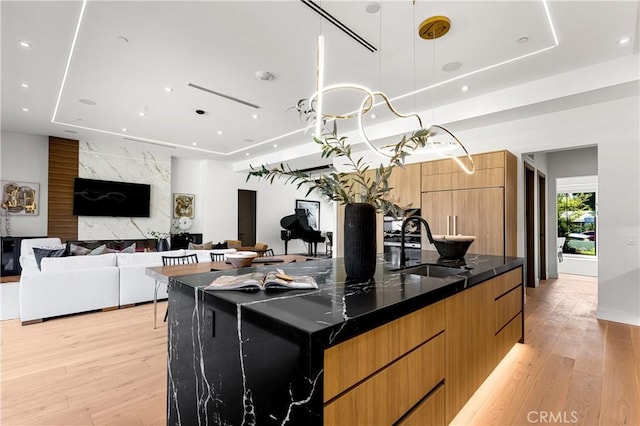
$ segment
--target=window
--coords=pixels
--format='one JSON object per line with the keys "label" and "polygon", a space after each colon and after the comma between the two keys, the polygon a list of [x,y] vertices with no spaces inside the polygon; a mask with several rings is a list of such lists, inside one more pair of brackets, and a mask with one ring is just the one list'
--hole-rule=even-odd
{"label": "window", "polygon": [[557,197],[558,229],[558,237],[564,237],[565,241],[562,250],[563,253],[589,256],[596,256],[596,232],[597,228],[596,213],[596,192],[558,192]]}

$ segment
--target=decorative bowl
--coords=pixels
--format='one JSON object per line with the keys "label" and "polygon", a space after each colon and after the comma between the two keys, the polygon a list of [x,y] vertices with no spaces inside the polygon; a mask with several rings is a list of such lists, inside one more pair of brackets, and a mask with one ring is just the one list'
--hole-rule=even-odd
{"label": "decorative bowl", "polygon": [[433,243],[441,257],[448,260],[456,260],[464,258],[465,254],[472,243],[475,239],[475,236],[451,235],[433,235]]}
{"label": "decorative bowl", "polygon": [[250,251],[238,251],[231,253],[225,253],[225,257],[227,261],[237,268],[250,266],[253,260],[253,259],[257,257],[257,253]]}

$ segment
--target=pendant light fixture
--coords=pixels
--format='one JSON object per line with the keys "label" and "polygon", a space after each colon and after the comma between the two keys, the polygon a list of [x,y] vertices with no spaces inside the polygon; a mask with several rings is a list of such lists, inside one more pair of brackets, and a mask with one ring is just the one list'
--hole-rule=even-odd
{"label": "pendant light fixture", "polygon": [[[390,158],[393,154],[375,146],[367,136],[363,117],[372,110],[374,106],[384,104],[397,118],[414,118],[417,122],[417,130],[424,129],[423,121],[417,111],[406,114],[401,113],[394,108],[388,96],[382,92],[372,90],[364,85],[353,83],[343,83],[324,86],[324,37],[321,32],[317,40],[317,55],[316,90],[309,98],[309,105],[316,111],[315,136],[320,137],[323,125],[326,119],[336,120],[357,118],[360,135],[367,146],[372,152],[385,159]],[[449,130],[439,124],[431,124],[427,130],[426,141],[426,147],[444,157],[452,158],[464,172],[472,175],[475,171],[475,165],[471,156],[460,140]],[[326,112],[323,107],[323,98],[326,93],[344,89],[360,91],[363,95],[363,99],[358,110],[341,114]],[[427,40],[433,40],[446,34],[450,28],[450,20],[443,16],[436,16],[424,20],[418,29],[418,36]],[[455,149],[456,145],[461,148],[469,163],[469,167],[457,157],[447,152],[449,147]],[[375,104],[375,96],[382,98],[382,103]],[[452,140],[444,142],[440,139],[444,136]],[[415,0],[412,5],[415,9]],[[414,48],[414,61],[415,59],[415,46]]]}

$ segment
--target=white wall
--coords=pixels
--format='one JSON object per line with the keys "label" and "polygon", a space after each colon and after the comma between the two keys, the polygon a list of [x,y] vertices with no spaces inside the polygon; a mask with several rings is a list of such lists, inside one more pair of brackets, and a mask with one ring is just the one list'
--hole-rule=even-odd
{"label": "white wall", "polygon": [[[202,196],[203,188],[210,188],[210,185],[206,185],[206,180],[202,178],[202,168],[207,165],[205,160],[187,159],[183,159],[172,157],[171,162],[171,174],[172,178],[171,185],[171,190],[172,194],[171,201],[173,204],[173,193],[183,193],[195,195],[194,201],[195,205],[194,216],[192,219],[192,225],[188,232],[191,233],[203,233],[205,222],[205,204]],[[171,212],[172,222],[176,220]]]}
{"label": "white wall", "polygon": [[[599,252],[598,307],[597,314],[598,318],[631,324],[640,326],[640,252],[638,242],[640,235],[640,207],[638,202],[640,191],[640,169],[639,164],[640,138],[636,136],[604,141],[599,145],[598,158],[599,198],[599,218],[598,229]],[[638,119],[640,112],[637,104],[631,112],[636,117],[628,121],[627,126],[634,126],[638,131]],[[634,240],[635,244],[629,244],[629,239]]]}
{"label": "white wall", "polygon": [[[284,244],[280,238],[280,219],[285,216],[294,214],[295,200],[302,199],[321,201],[320,214],[320,229],[323,234],[327,231],[334,231],[335,223],[333,205],[314,194],[306,195],[306,189],[296,190],[296,185],[286,184],[282,181],[276,181],[272,184],[253,178],[246,183],[246,172],[233,172],[230,164],[211,160],[202,160],[200,167],[204,181],[201,187],[201,192],[195,196],[202,201],[206,216],[200,221],[204,240],[216,242],[228,239],[237,239],[237,189],[256,191],[257,217],[256,227],[257,231],[256,240],[267,244],[274,249],[276,253],[284,253]],[[289,244],[289,252],[306,252],[306,245],[300,240],[292,240]],[[182,160],[174,160],[174,164],[178,164]]]}
{"label": "white wall", "polygon": [[35,135],[2,131],[0,138],[0,180],[7,180],[39,183],[39,214],[35,216],[12,215],[9,219],[9,233],[6,232],[6,220],[3,216],[0,226],[0,236],[47,236],[48,204],[48,137]]}

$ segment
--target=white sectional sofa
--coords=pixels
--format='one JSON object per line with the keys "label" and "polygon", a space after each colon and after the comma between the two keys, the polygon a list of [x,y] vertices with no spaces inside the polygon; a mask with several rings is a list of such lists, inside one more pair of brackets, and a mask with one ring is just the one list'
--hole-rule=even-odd
{"label": "white sectional sofa", "polygon": [[[20,318],[23,323],[35,322],[45,318],[100,309],[116,308],[153,300],[155,281],[145,273],[145,268],[152,266],[162,266],[162,256],[176,256],[193,253],[197,255],[199,262],[210,262],[210,250],[177,250],[161,252],[113,253],[94,255],[43,258],[39,270],[33,251],[33,247],[46,247],[61,246],[61,241],[57,237],[43,239],[26,239],[22,241],[20,262],[23,269],[20,282]],[[158,299],[168,298],[166,286],[160,285]]]}

